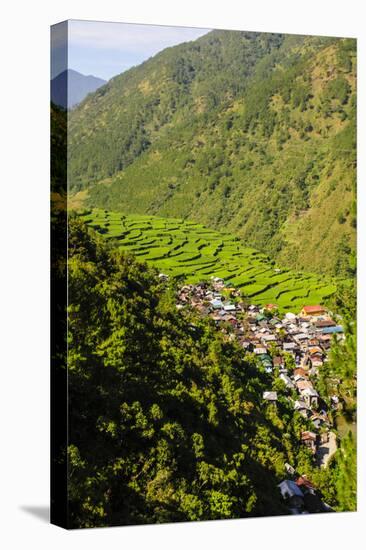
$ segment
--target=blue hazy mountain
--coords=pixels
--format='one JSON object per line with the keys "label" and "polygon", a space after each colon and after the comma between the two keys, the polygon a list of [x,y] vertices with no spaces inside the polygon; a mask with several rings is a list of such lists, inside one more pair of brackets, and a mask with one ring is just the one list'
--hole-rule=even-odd
{"label": "blue hazy mountain", "polygon": [[84,75],[72,69],[69,69],[64,71],[51,80],[51,99],[53,103],[64,108],[72,108],[83,100],[88,94],[93,92],[106,83],[106,81],[92,75]]}

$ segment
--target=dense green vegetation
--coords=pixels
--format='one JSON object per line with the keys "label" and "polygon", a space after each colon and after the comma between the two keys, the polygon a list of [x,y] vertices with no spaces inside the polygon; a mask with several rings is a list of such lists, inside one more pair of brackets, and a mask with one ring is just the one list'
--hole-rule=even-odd
{"label": "dense green vegetation", "polygon": [[[213,321],[189,309],[177,310],[173,286],[180,278],[192,283],[215,275],[231,281],[253,304],[278,303],[280,311],[300,309],[305,303],[326,303],[343,317],[347,340],[334,344],[316,385],[330,409],[330,396],[338,395],[342,408],[329,414],[354,420],[356,399],[355,268],[356,193],[355,188],[355,81],[356,59],[355,40],[222,31],[215,31],[194,42],[171,48],[113,79],[69,113],[68,173],[66,178],[66,113],[52,106],[53,203],[60,222],[66,224],[63,197],[68,180],[73,208],[86,207],[78,216],[69,211],[68,260],[68,358],[69,422],[68,479],[70,527],[82,527],[244,517],[287,513],[276,486],[285,476],[285,461],[310,478],[330,505],[338,511],[356,508],[356,444],[352,435],[342,437],[341,445],[326,469],[318,469],[309,450],[300,444],[300,432],[313,426],[295,411],[282,381],[268,375],[253,357],[215,328]],[[263,405],[262,392],[268,390],[279,391],[277,407]],[[159,270],[171,276],[168,285],[159,282]],[[55,274],[65,277],[65,264],[60,260]],[[64,233],[57,236],[64,248]]]}
{"label": "dense green vegetation", "polygon": [[[346,330],[344,341],[338,341],[334,338],[328,362],[323,365],[318,382],[318,387],[324,396],[336,396],[339,400],[340,405],[338,410],[333,412],[334,421],[338,434],[341,439],[340,447],[331,461],[329,469],[324,475],[329,492],[336,495],[338,510],[357,510],[357,446],[356,439],[357,433],[356,429],[357,411],[357,350],[356,297],[356,280],[338,285],[336,293],[331,297],[338,312],[342,314]],[[328,397],[326,404],[330,405],[332,400]]]}
{"label": "dense green vegetation", "polygon": [[283,310],[300,310],[305,303],[325,303],[335,291],[336,287],[331,281],[312,274],[298,273],[288,270],[280,270],[268,257],[252,248],[244,247],[236,236],[207,229],[200,224],[181,220],[138,215],[128,215],[95,209],[81,214],[83,220],[103,235],[109,242],[123,250],[132,252],[139,258],[157,267],[166,274],[176,278],[183,278],[190,283],[207,280],[212,276],[222,277],[232,282],[235,287],[240,288],[243,295],[257,304],[263,305],[274,302]]}
{"label": "dense green vegetation", "polygon": [[356,57],[355,40],[226,31],[214,31],[196,41],[167,49],[153,58],[115,78],[84,101],[70,116],[70,185],[73,190],[88,189],[87,204],[113,210],[188,219],[238,235],[244,244],[262,250],[289,267],[347,277],[355,274],[355,261],[348,262],[355,250],[356,205],[355,198],[355,85]]}
{"label": "dense green vegetation", "polygon": [[66,193],[67,172],[67,112],[64,110],[51,103],[50,112],[51,145],[51,193],[64,194]]}
{"label": "dense green vegetation", "polygon": [[[156,271],[137,261],[131,255],[111,250],[76,218],[71,217],[69,229],[69,297],[68,374],[70,415],[69,420],[69,501],[72,527],[243,517],[286,513],[275,485],[285,477],[284,463],[288,462],[314,476],[318,475],[309,453],[299,442],[299,434],[309,423],[296,413],[287,399],[281,395],[276,409],[271,406],[263,407],[262,393],[271,383],[266,372],[248,357],[244,359],[242,349],[234,342],[229,342],[208,320],[190,312],[178,312],[169,289],[159,283]],[[323,474],[322,487],[329,492],[331,506],[338,503],[332,479]]]}
{"label": "dense green vegetation", "polygon": [[357,511],[357,466],[356,441],[351,432],[341,441],[338,449],[327,467],[323,469],[312,469],[307,462],[304,463],[303,470],[312,480],[320,490],[326,502],[331,503],[335,511]]}
{"label": "dense green vegetation", "polygon": [[340,398],[342,415],[349,421],[355,420],[356,414],[357,370],[357,322],[356,299],[356,280],[350,281],[338,282],[336,292],[332,295],[331,302],[338,314],[342,314],[342,322],[345,328],[345,340],[338,341],[334,338],[329,356],[329,361],[323,365],[320,375],[319,383],[325,396],[335,395]]}
{"label": "dense green vegetation", "polygon": [[345,341],[337,342],[336,339],[333,343],[329,362],[325,364],[321,370],[320,380],[319,383],[325,395],[336,395],[340,400],[342,414],[350,421],[355,419],[356,411],[356,398],[357,386],[356,382],[357,376],[357,354],[356,331],[356,325],[354,321],[347,323],[346,329],[346,336]]}

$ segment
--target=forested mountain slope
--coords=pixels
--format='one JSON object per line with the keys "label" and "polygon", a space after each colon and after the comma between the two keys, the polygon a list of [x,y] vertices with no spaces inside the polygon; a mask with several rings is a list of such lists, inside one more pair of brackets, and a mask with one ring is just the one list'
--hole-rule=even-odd
{"label": "forested mountain slope", "polygon": [[277,408],[263,406],[262,394],[270,385],[269,375],[252,360],[245,358],[239,344],[228,341],[208,320],[193,313],[184,315],[176,307],[174,294],[159,283],[157,273],[128,255],[112,252],[80,222],[71,218],[69,228],[68,382],[69,386],[69,489],[71,528],[123,524],[212,519],[281,514],[289,512],[281,502],[277,484],[285,474],[285,462],[289,461],[302,471],[311,467],[311,454],[302,446],[298,434],[307,424],[298,413],[293,414],[292,405],[285,397],[279,399]]}
{"label": "forested mountain slope", "polygon": [[51,197],[57,194],[62,194],[66,193],[67,183],[67,114],[65,110],[51,103],[50,108],[50,122],[51,154]]}
{"label": "forested mountain slope", "polygon": [[282,263],[296,268],[347,276],[354,272],[356,210],[355,193],[355,138],[356,80],[355,40],[346,39],[293,36],[227,31],[214,31],[196,41],[165,50],[153,58],[113,79],[88,98],[71,114],[69,128],[70,186],[73,191],[88,188],[88,204],[126,212],[145,213],[193,219],[213,228],[224,228],[240,236],[245,244],[264,250]]}

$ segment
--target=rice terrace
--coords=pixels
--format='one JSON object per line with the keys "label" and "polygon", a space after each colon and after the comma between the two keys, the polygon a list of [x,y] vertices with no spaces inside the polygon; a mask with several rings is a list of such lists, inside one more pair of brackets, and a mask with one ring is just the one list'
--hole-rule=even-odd
{"label": "rice terrace", "polygon": [[330,279],[317,275],[280,268],[264,254],[250,247],[243,246],[237,237],[210,229],[191,221],[172,218],[164,218],[146,215],[130,215],[99,209],[94,209],[80,213],[81,219],[122,250],[128,251],[172,277],[183,277],[187,283],[196,283],[214,276],[223,278],[241,291],[242,295],[260,305],[275,302],[281,310],[300,309],[305,303],[324,303],[337,289]]}

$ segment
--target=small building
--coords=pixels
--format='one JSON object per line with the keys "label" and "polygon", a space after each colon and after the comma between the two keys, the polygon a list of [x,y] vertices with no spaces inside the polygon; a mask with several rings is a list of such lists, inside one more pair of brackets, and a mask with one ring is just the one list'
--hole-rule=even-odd
{"label": "small building", "polygon": [[252,343],[248,340],[243,340],[242,343],[242,347],[247,350],[249,351],[253,351],[253,347]]}
{"label": "small building", "polygon": [[304,502],[303,497],[304,497],[303,493],[296,483],[292,480],[283,480],[278,486],[280,490],[283,499],[287,502],[290,507],[297,508],[302,508]]}
{"label": "small building", "polygon": [[[267,354],[262,354],[258,356],[258,357],[265,368],[268,373],[269,372],[272,372],[273,364],[272,366],[272,361],[271,357]],[[269,370],[266,369],[271,369]]]}
{"label": "small building", "polygon": [[311,416],[312,414],[312,412],[308,405],[304,402],[306,401],[298,400],[294,402],[294,410],[298,412],[305,418],[307,418]]}
{"label": "small building", "polygon": [[274,317],[273,318],[269,320],[269,324],[273,327],[274,327],[278,324],[282,325],[281,321],[278,318]]}
{"label": "small building", "polygon": [[320,305],[311,305],[309,306],[304,306],[301,311],[300,315],[305,318],[311,317],[315,317],[323,315],[327,313],[325,309]]}
{"label": "small building", "polygon": [[271,334],[266,334],[262,336],[262,340],[265,342],[276,342],[277,340],[275,335]]}
{"label": "small building", "polygon": [[331,346],[332,339],[332,335],[328,334],[329,335],[321,335],[319,338],[319,340],[324,350],[329,350],[329,349]]}
{"label": "small building", "polygon": [[329,327],[333,327],[337,325],[336,324],[332,319],[328,318],[329,319],[324,319],[318,320],[315,322],[315,326],[317,329],[321,329]]}
{"label": "small building", "polygon": [[303,333],[299,333],[294,336],[296,340],[300,341],[301,342],[309,339],[309,334]]}
{"label": "small building", "polygon": [[273,366],[276,367],[280,367],[284,366],[285,362],[284,363],[284,358],[280,356],[274,356],[273,359]]}
{"label": "small building", "polygon": [[327,327],[322,329],[321,333],[325,335],[332,334],[343,334],[344,331],[342,326],[340,325],[336,325],[338,326],[331,327]]}
{"label": "small building", "polygon": [[297,318],[297,317],[294,313],[290,312],[287,312],[285,315],[285,319],[292,322],[296,320]]}
{"label": "small building", "polygon": [[313,346],[309,347],[308,351],[311,356],[317,354],[323,355],[323,352],[320,346]]}
{"label": "small building", "polygon": [[310,359],[312,367],[319,367],[323,365],[323,360],[317,355],[315,355],[310,358]]}
{"label": "small building", "polygon": [[274,311],[278,310],[278,306],[275,304],[266,304],[264,307],[265,310],[270,311]]}
{"label": "small building", "polygon": [[267,353],[263,353],[258,356],[261,361],[269,361],[272,366],[272,360],[271,356]]}
{"label": "small building", "polygon": [[285,463],[285,468],[287,473],[292,476],[295,475],[295,470],[293,466],[288,463]]}
{"label": "small building", "polygon": [[308,344],[310,346],[314,347],[318,347],[319,345],[319,340],[320,339],[316,338],[313,337],[309,339]]}
{"label": "small building", "polygon": [[224,306],[224,310],[227,312],[236,311],[236,307],[235,304],[227,304],[225,305]]}
{"label": "small building", "polygon": [[267,354],[267,349],[263,347],[257,347],[253,349],[254,353],[258,355],[262,355]]}
{"label": "small building", "polygon": [[297,347],[296,343],[294,342],[284,342],[283,345],[283,350],[286,351],[294,351]]}
{"label": "small building", "polygon": [[255,318],[256,322],[260,323],[260,322],[268,320],[267,319],[267,317],[262,313],[258,313],[260,314],[257,314]]}
{"label": "small building", "polygon": [[326,415],[322,415],[318,413],[317,413],[310,415],[310,419],[314,426],[318,429],[322,427],[329,427],[330,425],[328,417]]}
{"label": "small building", "polygon": [[305,445],[305,446],[309,448],[314,455],[316,452],[316,443],[317,437],[315,433],[310,431],[303,431],[301,434],[301,440]]}
{"label": "small building", "polygon": [[310,407],[313,408],[317,408],[318,404],[319,396],[316,390],[312,387],[306,387],[305,389],[301,391],[301,394],[304,399],[305,403]]}
{"label": "small building", "polygon": [[337,395],[333,395],[332,397],[331,395],[331,405],[332,409],[337,410],[339,407],[339,397]]}
{"label": "small building", "polygon": [[301,392],[309,388],[313,388],[313,387],[312,383],[308,380],[305,380],[301,378],[296,380],[296,385],[299,391]]}
{"label": "small building", "polygon": [[289,376],[283,373],[282,372],[279,376],[280,379],[285,383],[286,387],[286,388],[291,389],[295,389],[295,387],[292,381]]}
{"label": "small building", "polygon": [[296,479],[296,483],[298,486],[299,487],[303,488],[305,492],[315,493],[315,488],[311,481],[309,480],[305,474],[301,476],[300,476]]}
{"label": "small building", "polygon": [[263,399],[269,403],[274,404],[276,404],[277,400],[277,392],[275,391],[266,391],[264,392],[263,393]]}
{"label": "small building", "polygon": [[301,377],[304,379],[306,379],[308,375],[308,372],[301,367],[297,367],[299,368],[294,369],[293,374],[295,377],[299,375]]}

